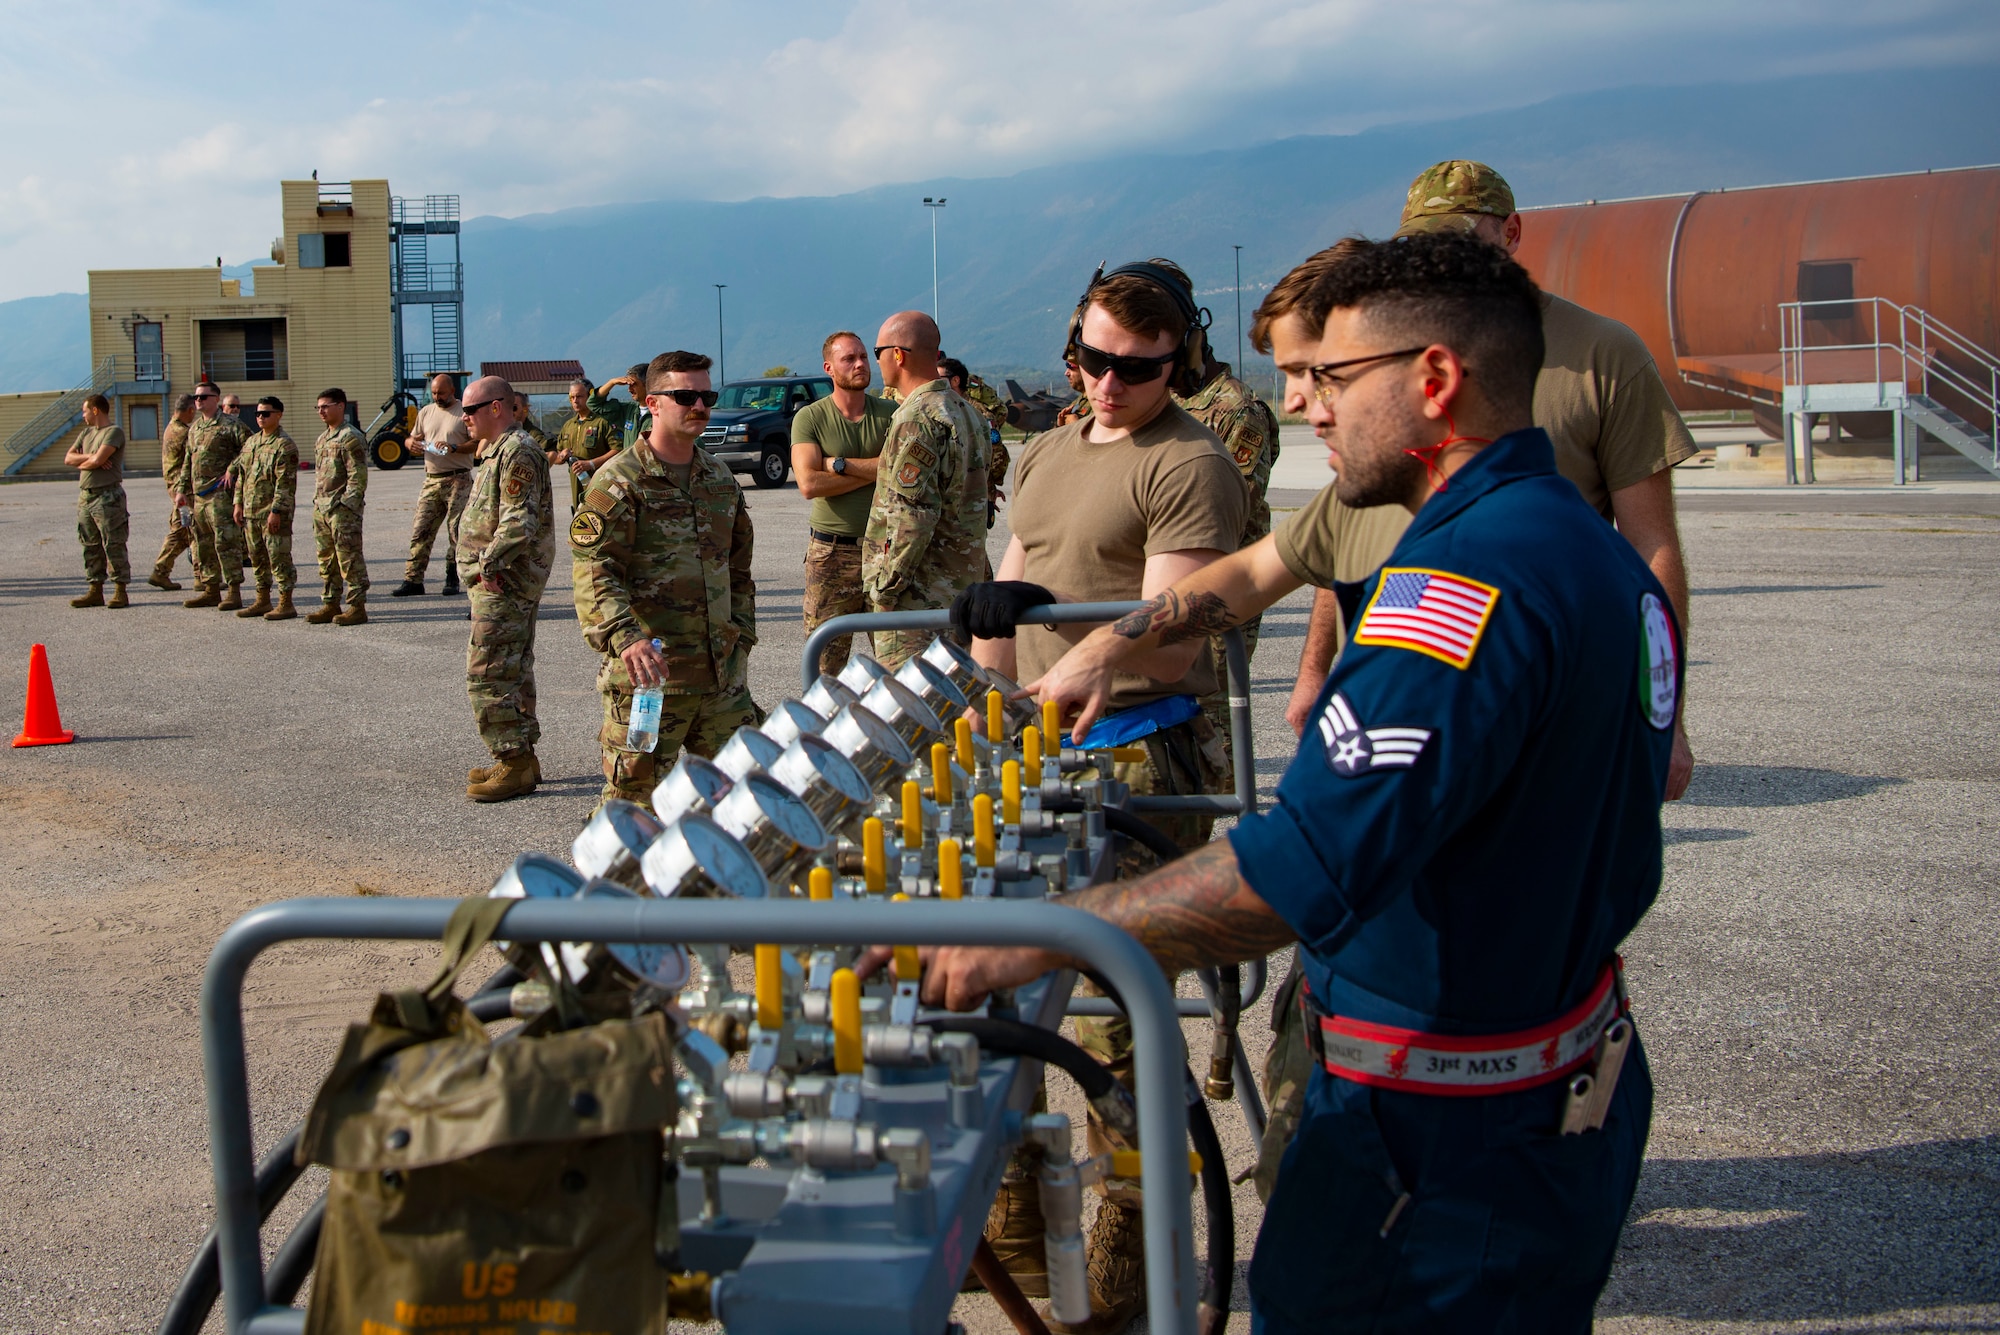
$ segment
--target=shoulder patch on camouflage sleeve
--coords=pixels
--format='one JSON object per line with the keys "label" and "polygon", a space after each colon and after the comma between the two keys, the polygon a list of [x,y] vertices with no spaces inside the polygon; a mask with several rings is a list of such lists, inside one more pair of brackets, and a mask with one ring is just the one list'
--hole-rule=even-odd
{"label": "shoulder patch on camouflage sleeve", "polygon": [[505,494],[510,499],[519,499],[533,479],[531,474],[525,465],[517,463],[509,468],[504,485]]}
{"label": "shoulder patch on camouflage sleeve", "polygon": [[938,461],[938,456],[926,446],[919,442],[912,442],[907,446],[906,455],[915,461],[922,467],[926,468],[934,466]]}
{"label": "shoulder patch on camouflage sleeve", "polygon": [[570,541],[573,547],[593,547],[603,540],[606,530],[605,520],[602,515],[591,509],[582,509],[575,514],[569,528]]}

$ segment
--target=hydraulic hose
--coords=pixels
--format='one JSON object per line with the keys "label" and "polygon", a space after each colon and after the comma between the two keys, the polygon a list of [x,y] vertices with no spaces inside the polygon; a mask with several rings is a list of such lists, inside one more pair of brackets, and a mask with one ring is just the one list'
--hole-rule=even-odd
{"label": "hydraulic hose", "polygon": [[974,1016],[943,1015],[919,1018],[918,1023],[941,1032],[971,1034],[985,1050],[1035,1059],[1063,1070],[1075,1080],[1104,1124],[1128,1144],[1137,1145],[1137,1116],[1132,1097],[1107,1069],[1078,1046],[1058,1034],[1021,1022]]}
{"label": "hydraulic hose", "polygon": [[313,1268],[326,1208],[326,1194],[322,1193],[283,1242],[271,1262],[265,1278],[267,1304],[290,1307]]}
{"label": "hydraulic hose", "polygon": [[1117,807],[1102,808],[1107,828],[1144,847],[1160,859],[1163,864],[1177,860],[1185,855],[1185,851],[1163,832],[1136,814]]}
{"label": "hydraulic hose", "polygon": [[1218,1136],[1197,1082],[1190,1071],[1187,1080],[1187,1108],[1190,1143],[1201,1158],[1200,1176],[1206,1224],[1207,1252],[1201,1281],[1197,1318],[1200,1335],[1222,1335],[1227,1323],[1235,1265],[1235,1226],[1231,1185]]}

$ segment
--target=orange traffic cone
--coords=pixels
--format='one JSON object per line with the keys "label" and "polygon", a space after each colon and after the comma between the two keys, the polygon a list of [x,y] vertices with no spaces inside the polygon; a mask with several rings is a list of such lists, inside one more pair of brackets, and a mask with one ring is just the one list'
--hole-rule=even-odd
{"label": "orange traffic cone", "polygon": [[69,743],[75,741],[75,734],[62,728],[45,646],[34,644],[31,653],[23,732],[12,741],[15,748]]}

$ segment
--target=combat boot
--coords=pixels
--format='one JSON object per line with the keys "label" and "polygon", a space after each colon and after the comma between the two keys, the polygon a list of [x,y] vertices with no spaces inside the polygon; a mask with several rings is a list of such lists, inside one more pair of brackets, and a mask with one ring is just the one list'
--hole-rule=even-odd
{"label": "combat boot", "polygon": [[368,618],[365,608],[365,600],[361,597],[357,596],[351,599],[347,610],[332,618],[333,624],[344,626],[367,624]]}
{"label": "combat boot", "polygon": [[[480,783],[498,774],[503,766],[497,761],[492,764],[468,768],[468,785]],[[534,780],[538,784],[541,777],[538,758],[534,758]],[[587,824],[588,818],[582,822]]]}
{"label": "combat boot", "polygon": [[121,582],[115,584],[112,596],[105,604],[107,608],[116,609],[129,607],[129,600],[127,594],[127,585]]}
{"label": "combat boot", "polygon": [[220,595],[217,589],[205,587],[203,592],[183,603],[184,608],[207,608],[219,606],[221,600]]}
{"label": "combat boot", "polygon": [[321,608],[305,617],[309,624],[322,625],[333,622],[342,612],[342,603],[340,598],[336,597],[323,601]]}
{"label": "combat boot", "polygon": [[155,569],[147,581],[151,586],[167,591],[180,591],[183,587],[171,579],[168,573],[159,569]]}
{"label": "combat boot", "polygon": [[511,753],[500,758],[481,781],[468,785],[467,796],[479,802],[497,802],[532,793],[540,777],[538,761],[532,750]]}
{"label": "combat boot", "polygon": [[425,587],[422,579],[406,578],[390,593],[392,597],[403,597],[421,595],[425,593]]}
{"label": "combat boot", "polygon": [[103,587],[102,582],[90,582],[86,593],[70,601],[70,605],[74,608],[86,608],[101,607],[105,605],[102,591]]}
{"label": "combat boot", "polygon": [[[983,1233],[995,1255],[1025,1296],[1048,1297],[1048,1285],[1044,1218],[1041,1210],[1039,1184],[1033,1177],[1006,1177],[990,1209]],[[976,1273],[969,1270],[961,1291],[980,1291],[984,1288]]]}
{"label": "combat boot", "polygon": [[230,585],[227,595],[221,598],[217,606],[222,610],[233,611],[244,607],[241,597],[241,582]]}
{"label": "combat boot", "polygon": [[294,606],[293,595],[289,589],[280,592],[277,606],[263,617],[268,621],[281,621],[295,619],[298,615]]}
{"label": "combat boot", "polygon": [[236,612],[237,617],[245,619],[261,617],[272,610],[273,605],[270,599],[270,590],[268,586],[258,586],[256,600],[252,603]]}
{"label": "combat boot", "polygon": [[440,596],[461,596],[461,590],[456,565],[455,564],[448,566]]}
{"label": "combat boot", "polygon": [[1087,1321],[1073,1325],[1050,1319],[1046,1322],[1053,1335],[1118,1335],[1145,1309],[1143,1217],[1140,1208],[1107,1201],[1101,1203],[1090,1231],[1088,1243],[1088,1284],[1092,1315]]}

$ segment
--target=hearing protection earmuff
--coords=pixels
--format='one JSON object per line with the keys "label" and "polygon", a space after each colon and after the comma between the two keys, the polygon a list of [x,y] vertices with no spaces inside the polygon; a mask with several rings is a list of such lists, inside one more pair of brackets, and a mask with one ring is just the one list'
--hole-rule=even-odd
{"label": "hearing protection earmuff", "polygon": [[1206,331],[1212,320],[1211,311],[1197,305],[1188,290],[1165,268],[1149,262],[1131,262],[1107,272],[1103,264],[1099,265],[1084,294],[1080,297],[1070,320],[1063,353],[1065,361],[1076,361],[1082,321],[1095,289],[1108,279],[1126,275],[1136,275],[1150,282],[1167,294],[1187,323],[1170,381],[1170,388],[1176,395],[1187,396],[1199,390],[1203,382],[1207,358]]}

